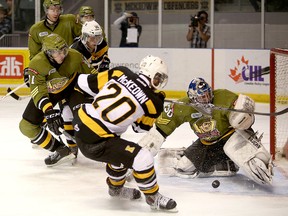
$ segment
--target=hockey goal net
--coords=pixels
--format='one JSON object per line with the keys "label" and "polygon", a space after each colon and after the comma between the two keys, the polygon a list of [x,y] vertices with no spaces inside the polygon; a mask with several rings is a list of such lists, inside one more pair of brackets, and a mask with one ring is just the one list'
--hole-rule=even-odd
{"label": "hockey goal net", "polygon": [[[282,110],[288,106],[288,49],[277,49],[275,48],[270,50],[270,112],[276,112]],[[270,151],[274,160],[284,156],[286,147],[288,147],[288,113],[276,116],[270,116]],[[285,156],[288,158],[288,155]]]}

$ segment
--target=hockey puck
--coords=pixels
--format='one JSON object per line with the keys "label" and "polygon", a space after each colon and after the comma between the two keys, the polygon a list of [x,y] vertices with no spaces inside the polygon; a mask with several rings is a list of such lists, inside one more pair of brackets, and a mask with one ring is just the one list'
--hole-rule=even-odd
{"label": "hockey puck", "polygon": [[212,183],[212,187],[214,188],[218,188],[220,186],[220,182],[218,180],[214,180]]}

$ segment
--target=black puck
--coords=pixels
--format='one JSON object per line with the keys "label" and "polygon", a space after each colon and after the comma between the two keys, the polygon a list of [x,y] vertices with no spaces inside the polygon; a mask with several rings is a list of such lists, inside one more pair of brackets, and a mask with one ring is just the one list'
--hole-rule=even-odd
{"label": "black puck", "polygon": [[214,180],[212,183],[212,187],[214,188],[218,188],[220,186],[220,182],[218,180]]}

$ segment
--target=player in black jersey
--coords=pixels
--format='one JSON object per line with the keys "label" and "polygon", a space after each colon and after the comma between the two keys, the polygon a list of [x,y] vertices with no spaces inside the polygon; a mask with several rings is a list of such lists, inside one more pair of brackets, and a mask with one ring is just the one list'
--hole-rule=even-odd
{"label": "player in black jersey", "polygon": [[[94,96],[94,100],[92,104],[83,104],[74,117],[74,127],[77,144],[83,155],[93,160],[107,162],[106,169],[108,176],[107,181],[110,195],[130,199],[140,199],[142,190],[145,196],[146,201],[153,209],[175,211],[176,203],[173,199],[163,196],[158,192],[159,188],[156,177],[153,158],[152,154],[146,149],[141,147],[136,143],[121,138],[121,136],[131,124],[135,132],[140,132],[149,130],[157,118],[163,110],[164,93],[155,93],[155,90],[163,88],[166,84],[168,77],[167,68],[164,62],[160,58],[152,56],[147,56],[141,61],[139,74],[136,74],[126,67],[116,67],[107,71],[102,72],[95,75],[79,76],[76,89]],[[137,183],[140,190],[125,187],[127,169],[133,169],[133,175]]]}

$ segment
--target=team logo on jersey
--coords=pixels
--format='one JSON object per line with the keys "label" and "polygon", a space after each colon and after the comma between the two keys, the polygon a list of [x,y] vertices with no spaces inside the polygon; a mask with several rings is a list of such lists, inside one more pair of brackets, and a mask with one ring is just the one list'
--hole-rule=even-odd
{"label": "team logo on jersey", "polygon": [[200,113],[192,113],[191,116],[192,119],[197,119],[203,116],[203,114],[199,112]]}
{"label": "team logo on jersey", "polygon": [[39,35],[41,37],[47,36],[49,33],[47,32],[40,32]]}
{"label": "team logo on jersey", "polygon": [[212,139],[217,137],[220,136],[220,133],[216,127],[216,121],[210,117],[205,116],[205,117],[198,119],[193,125],[194,130],[197,136],[201,139],[203,139],[207,141],[212,140]]}
{"label": "team logo on jersey", "polygon": [[131,153],[133,153],[135,149],[135,147],[130,147],[132,146],[127,145],[125,149],[125,151],[127,151]]}

